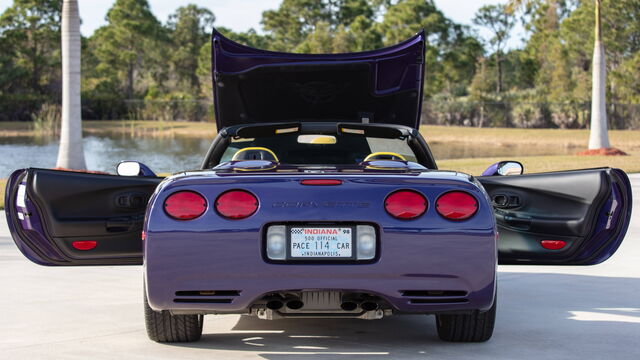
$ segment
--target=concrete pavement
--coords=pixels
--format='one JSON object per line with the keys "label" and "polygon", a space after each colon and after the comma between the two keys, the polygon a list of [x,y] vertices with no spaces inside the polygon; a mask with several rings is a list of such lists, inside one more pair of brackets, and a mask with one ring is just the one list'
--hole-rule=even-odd
{"label": "concrete pavement", "polygon": [[485,344],[452,344],[439,341],[436,335],[433,316],[396,316],[377,321],[353,320],[291,320],[265,321],[243,316],[206,316],[203,339],[197,343],[174,345],[158,344],[148,340],[144,329],[142,301],[142,271],[140,267],[106,267],[48,268],[32,264],[20,254],[9,236],[3,214],[0,223],[0,309],[0,358],[7,359],[242,359],[288,360],[293,359],[465,359],[640,359],[640,174],[631,175],[634,191],[634,217],[626,239],[616,255],[604,264],[588,267],[501,266],[499,277],[499,302],[496,328],[493,338]]}

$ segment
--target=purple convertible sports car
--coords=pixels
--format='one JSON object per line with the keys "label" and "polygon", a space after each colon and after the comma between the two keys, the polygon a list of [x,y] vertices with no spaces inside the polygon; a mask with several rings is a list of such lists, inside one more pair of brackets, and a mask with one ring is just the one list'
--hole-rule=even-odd
{"label": "purple convertible sports car", "polygon": [[28,259],[43,265],[144,265],[145,320],[150,339],[161,342],[195,341],[201,337],[204,314],[249,314],[265,319],[333,317],[375,319],[394,314],[436,314],[439,338],[449,341],[486,341],[491,337],[496,313],[496,264],[544,264],[591,265],[608,259],[621,244],[630,220],[631,194],[629,180],[622,170],[605,168],[522,175],[522,165],[511,160],[492,165],[480,178],[453,171],[439,170],[426,142],[418,131],[424,75],[424,33],[389,48],[359,53],[307,55],[271,52],[242,46],[214,31],[212,53],[216,120],[219,132],[199,169],[159,178],[145,165],[130,160],[118,164],[118,176],[32,168],[15,171],[10,177],[6,199],[8,224],[16,244]]}

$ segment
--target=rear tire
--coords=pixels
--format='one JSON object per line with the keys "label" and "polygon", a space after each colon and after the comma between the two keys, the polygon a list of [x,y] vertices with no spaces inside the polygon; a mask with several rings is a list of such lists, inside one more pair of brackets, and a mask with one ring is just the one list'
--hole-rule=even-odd
{"label": "rear tire", "polygon": [[441,340],[453,342],[483,342],[489,340],[492,335],[494,327],[496,314],[497,301],[495,299],[492,307],[486,312],[475,311],[471,314],[459,315],[436,315],[437,332]]}
{"label": "rear tire", "polygon": [[197,341],[201,338],[203,325],[203,315],[173,315],[168,311],[155,311],[150,307],[145,292],[144,299],[145,323],[148,336],[151,340],[158,342],[192,342]]}

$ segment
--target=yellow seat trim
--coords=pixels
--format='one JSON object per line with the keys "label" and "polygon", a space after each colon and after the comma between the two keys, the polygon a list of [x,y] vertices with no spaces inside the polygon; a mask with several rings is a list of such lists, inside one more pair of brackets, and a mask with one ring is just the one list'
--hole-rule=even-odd
{"label": "yellow seat trim", "polygon": [[254,150],[258,150],[265,151],[269,153],[274,157],[275,161],[275,162],[279,162],[279,160],[276,154],[271,150],[267,148],[263,147],[247,147],[239,150],[233,155],[232,160],[233,161],[238,161],[239,154],[240,154],[246,151]]}
{"label": "yellow seat trim", "polygon": [[[399,158],[403,161],[406,161],[406,158],[403,156],[397,153],[393,152],[375,152],[370,154],[363,160],[365,161],[369,161],[373,158],[380,155],[385,155],[394,156]],[[395,160],[389,159],[380,159],[383,160],[389,160],[393,161]]]}

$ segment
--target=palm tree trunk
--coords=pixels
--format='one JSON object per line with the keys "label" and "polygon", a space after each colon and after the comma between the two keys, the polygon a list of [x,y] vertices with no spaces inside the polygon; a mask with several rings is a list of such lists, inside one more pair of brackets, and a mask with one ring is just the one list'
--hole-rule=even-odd
{"label": "palm tree trunk", "polygon": [[605,51],[601,34],[601,18],[600,14],[601,4],[601,0],[596,0],[595,7],[595,16],[596,20],[595,29],[595,39],[592,72],[592,93],[591,116],[591,126],[589,142],[589,149],[609,148],[610,146],[608,135],[606,107],[606,70]]}
{"label": "palm tree trunk", "polygon": [[56,167],[80,170],[86,168],[82,141],[80,65],[81,48],[80,23],[77,0],[63,0],[61,37],[62,47],[62,115],[60,145]]}

